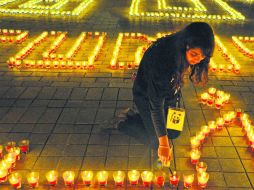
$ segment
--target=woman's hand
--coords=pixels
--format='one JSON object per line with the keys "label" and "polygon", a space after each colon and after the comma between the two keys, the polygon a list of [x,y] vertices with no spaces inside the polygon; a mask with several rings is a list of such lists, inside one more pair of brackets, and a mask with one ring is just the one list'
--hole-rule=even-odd
{"label": "woman's hand", "polygon": [[160,146],[159,144],[158,151],[158,156],[164,166],[167,166],[169,161],[172,159],[172,151],[170,146]]}

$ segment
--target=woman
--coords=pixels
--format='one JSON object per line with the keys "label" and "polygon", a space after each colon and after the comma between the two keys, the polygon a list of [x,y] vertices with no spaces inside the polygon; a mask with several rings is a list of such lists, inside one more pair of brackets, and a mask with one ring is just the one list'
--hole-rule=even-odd
{"label": "woman", "polygon": [[183,85],[183,77],[186,70],[190,69],[190,80],[195,84],[205,84],[208,80],[208,64],[213,53],[214,49],[214,36],[212,28],[206,23],[200,22],[192,23],[182,30],[176,33],[160,38],[151,45],[144,54],[142,59],[134,82],[133,91],[133,99],[150,139],[151,143],[158,148],[158,156],[164,165],[171,159],[171,148],[169,143],[169,139],[173,139],[179,136],[180,132],[166,129],[166,118],[168,106],[176,106],[180,96],[180,90]]}

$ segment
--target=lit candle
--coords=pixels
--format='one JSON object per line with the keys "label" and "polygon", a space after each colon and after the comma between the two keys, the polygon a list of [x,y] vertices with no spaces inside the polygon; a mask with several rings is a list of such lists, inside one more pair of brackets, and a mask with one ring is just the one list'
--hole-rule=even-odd
{"label": "lit candle", "polygon": [[197,172],[206,172],[207,168],[207,164],[204,162],[199,162],[196,164],[196,168]]}
{"label": "lit candle", "polygon": [[215,121],[209,121],[208,123],[208,127],[209,127],[211,132],[215,131],[216,127],[216,125]]}
{"label": "lit candle", "polygon": [[2,183],[6,181],[7,181],[8,170],[4,168],[3,169],[0,165],[0,183]]}
{"label": "lit candle", "polygon": [[27,176],[27,180],[30,187],[31,188],[39,187],[38,186],[39,184],[38,180],[39,182],[39,172],[30,172]]}
{"label": "lit candle", "polygon": [[106,186],[107,185],[108,173],[107,171],[99,171],[97,174],[98,185],[99,184],[101,186]]}
{"label": "lit candle", "polygon": [[123,62],[119,62],[119,67],[120,69],[124,69],[124,67],[125,63]]}
{"label": "lit candle", "polygon": [[52,170],[48,172],[47,171],[46,176],[47,180],[49,184],[49,185],[54,186],[57,184],[58,172],[54,170]]}
{"label": "lit candle", "polygon": [[195,135],[194,137],[192,137],[190,138],[191,148],[194,149],[198,148],[200,146],[200,142]]}
{"label": "lit candle", "polygon": [[4,156],[4,160],[8,163],[11,164],[11,167],[14,168],[16,164],[16,153],[12,152],[9,153]]}
{"label": "lit candle", "polygon": [[190,153],[191,161],[192,164],[196,164],[200,158],[201,154],[201,152],[197,149],[192,149]]}
{"label": "lit candle", "polygon": [[231,119],[230,115],[228,114],[225,114],[223,115],[224,123],[227,125],[230,123]]}
{"label": "lit candle", "polygon": [[243,110],[240,108],[236,108],[235,112],[236,110],[236,115],[239,119],[240,118],[242,113],[243,113]]}
{"label": "lit candle", "polygon": [[155,173],[155,182],[158,186],[163,187],[164,186],[165,178],[165,173],[160,171],[156,172]]}
{"label": "lit candle", "polygon": [[9,142],[8,141],[5,145],[5,149],[7,153],[8,152],[13,148],[16,146],[16,142],[12,141]]}
{"label": "lit candle", "polygon": [[253,128],[248,134],[248,138],[249,142],[248,143],[250,146],[254,144],[254,133]]}
{"label": "lit candle", "polygon": [[211,96],[210,96],[207,101],[207,104],[208,106],[212,106],[214,102],[214,98]]}
{"label": "lit candle", "polygon": [[26,140],[21,140],[19,143],[19,147],[22,153],[28,153],[29,151],[29,140],[25,139]]}
{"label": "lit candle", "polygon": [[93,172],[91,171],[83,171],[81,174],[81,175],[83,182],[86,186],[90,186],[92,182],[93,178]]}
{"label": "lit candle", "polygon": [[191,188],[194,180],[194,174],[190,174],[192,175],[183,175],[184,181],[184,187],[187,188]]}
{"label": "lit candle", "polygon": [[224,119],[221,117],[220,117],[216,119],[216,125],[218,130],[222,129],[224,124]]}
{"label": "lit candle", "polygon": [[228,113],[230,116],[230,122],[234,119],[236,118],[236,112],[232,111],[228,112]]}
{"label": "lit candle", "polygon": [[225,70],[225,65],[223,64],[219,64],[219,71],[222,72]]}
{"label": "lit candle", "polygon": [[206,104],[208,99],[209,99],[209,94],[205,92],[206,93],[202,93],[201,96],[201,102],[204,104]]}
{"label": "lit candle", "polygon": [[205,135],[202,131],[198,131],[200,132],[196,132],[196,136],[200,143],[201,145],[203,143],[206,136]]}
{"label": "lit candle", "polygon": [[3,147],[4,146],[0,145],[0,158],[2,158],[3,154]]}
{"label": "lit candle", "polygon": [[16,172],[11,174],[10,174],[9,178],[8,176],[9,182],[15,189],[17,189],[21,188],[21,183],[22,177],[20,173]]}
{"label": "lit candle", "polygon": [[143,171],[141,174],[141,179],[142,177],[143,184],[145,187],[149,187],[151,184],[153,177],[153,173],[150,171]]}
{"label": "lit candle", "polygon": [[216,93],[217,98],[222,98],[224,95],[224,91],[220,90],[217,90]]}
{"label": "lit candle", "polygon": [[0,168],[4,170],[7,170],[8,172],[8,174],[10,174],[12,170],[11,163],[4,161],[6,160],[1,160],[0,163]]}
{"label": "lit candle", "polygon": [[65,171],[63,174],[63,176],[64,182],[66,186],[73,186],[74,185],[75,173],[72,171]]}
{"label": "lit candle", "polygon": [[176,171],[173,171],[172,175],[169,177],[170,183],[172,186],[177,186],[179,182],[180,177],[181,176],[177,175]]}
{"label": "lit candle", "polygon": [[234,71],[235,73],[239,73],[240,71],[240,65],[239,64],[235,64],[234,67]]}
{"label": "lit candle", "polygon": [[229,93],[225,93],[223,98],[224,102],[224,103],[228,103],[231,95]]}
{"label": "lit candle", "polygon": [[201,172],[197,174],[198,176],[198,183],[199,187],[204,188],[206,188],[208,180],[209,180],[209,174],[206,172]]}
{"label": "lit candle", "polygon": [[212,96],[214,96],[216,92],[216,88],[212,87],[211,86],[208,90],[208,93]]}
{"label": "lit candle", "polygon": [[210,132],[210,128],[206,125],[202,125],[204,126],[201,126],[201,130],[203,134],[207,137],[208,136]]}
{"label": "lit candle", "polygon": [[216,99],[215,101],[215,105],[216,109],[221,109],[223,103],[223,99]]}
{"label": "lit candle", "polygon": [[116,186],[123,186],[124,185],[125,173],[122,171],[115,171],[113,174],[113,176],[115,183]]}
{"label": "lit candle", "polygon": [[140,174],[140,172],[136,170],[132,170],[128,172],[128,178],[131,185],[137,185],[139,180]]}
{"label": "lit candle", "polygon": [[20,148],[19,147],[15,147],[11,149],[10,148],[10,152],[12,152],[16,154],[16,161],[19,160],[20,160]]}

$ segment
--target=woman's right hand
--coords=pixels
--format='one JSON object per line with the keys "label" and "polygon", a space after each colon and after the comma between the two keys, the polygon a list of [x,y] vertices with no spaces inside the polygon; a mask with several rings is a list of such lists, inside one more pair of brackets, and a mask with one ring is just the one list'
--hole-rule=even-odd
{"label": "woman's right hand", "polygon": [[172,150],[170,146],[163,146],[159,145],[158,150],[158,156],[164,166],[168,165],[168,163],[172,158]]}

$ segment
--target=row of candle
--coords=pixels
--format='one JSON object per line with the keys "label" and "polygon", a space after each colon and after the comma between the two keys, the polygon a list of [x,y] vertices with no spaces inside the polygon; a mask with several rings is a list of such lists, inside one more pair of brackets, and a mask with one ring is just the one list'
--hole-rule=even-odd
{"label": "row of candle", "polygon": [[244,132],[244,136],[246,136],[248,141],[248,145],[251,149],[253,153],[254,151],[254,126],[253,126],[248,114],[245,113],[241,115],[240,119],[242,127]]}
{"label": "row of candle", "polygon": [[[158,171],[154,173],[150,171],[144,171],[141,173],[136,170],[132,170],[128,172],[128,176],[129,184],[135,186],[139,184],[139,180],[141,176],[144,187],[150,187],[153,183],[158,186],[163,187],[165,183],[166,174],[162,171]],[[0,179],[4,180],[0,182],[5,182],[8,177],[9,182],[13,187],[17,189],[21,188],[22,184],[22,175],[18,172],[12,172],[7,178],[7,170],[0,170]],[[205,171],[207,166],[203,162],[198,164],[197,171],[198,184],[201,188],[205,188],[209,179],[209,174]],[[39,186],[39,179],[40,177],[39,172],[29,172],[26,177],[28,184],[31,188],[35,188]],[[75,171],[65,171],[62,175],[64,182],[65,186],[70,187],[75,185]],[[93,171],[82,171],[80,175],[83,183],[86,186],[90,186],[94,184],[94,175]],[[108,183],[109,172],[105,171],[99,171],[96,175],[97,185],[105,187]],[[113,178],[116,186],[120,187],[124,186],[125,182],[125,171],[114,171],[113,174]],[[50,186],[57,186],[58,182],[59,175],[57,171],[51,170],[46,173],[46,177],[47,181]],[[194,180],[194,174],[187,175],[183,173],[183,179],[184,187],[188,188],[192,187]],[[180,179],[180,174],[179,176],[175,170],[169,176],[169,183],[173,186],[178,186]],[[5,176],[2,179],[1,176]]]}
{"label": "row of candle", "polygon": [[2,34],[6,36],[13,35],[18,35],[22,33],[22,31],[21,30],[7,29],[0,29],[0,34]]}
{"label": "row of candle", "polygon": [[[220,51],[222,52],[222,56],[225,57],[225,58],[228,62],[232,64],[232,66],[231,67],[227,66],[227,68],[221,66],[224,66],[222,65],[219,66],[219,70],[224,71],[226,70],[231,71],[231,70],[235,72],[235,73],[239,73],[240,69],[240,65],[239,64],[236,60],[232,55],[233,54],[228,53],[228,50],[227,49],[223,44],[218,36],[216,34],[215,39],[216,45],[218,46],[219,50]],[[215,70],[216,70],[216,64],[212,64],[214,65],[210,65],[212,71]]]}
{"label": "row of candle", "polygon": [[212,106],[214,104],[217,109],[220,109],[224,104],[228,103],[230,98],[230,94],[225,92],[221,90],[217,90],[216,88],[212,87],[210,87],[207,92],[202,93],[201,96],[201,100],[202,104],[207,104],[208,106]]}
{"label": "row of candle", "polygon": [[5,35],[0,37],[0,42],[3,43],[8,43],[6,42],[13,43],[20,43],[26,40],[28,36],[28,32],[26,31],[25,31],[21,33],[15,36],[15,35],[10,33],[10,35],[4,34]]}
{"label": "row of candle", "polygon": [[30,9],[49,10],[54,10],[54,9],[58,10],[62,7],[67,3],[70,1],[68,0],[62,0],[53,2],[56,4],[50,5],[36,5],[41,2],[43,1],[41,0],[34,0],[36,1],[32,0],[34,1],[29,1],[18,6],[19,8]]}
{"label": "row of candle", "polygon": [[192,0],[193,5],[194,3],[194,8],[190,7],[171,6],[167,6],[165,0],[157,0],[158,8],[159,10],[163,9],[176,11],[195,11],[206,12],[207,10],[203,4],[198,0]]}
{"label": "row of candle", "polygon": [[229,63],[225,64],[216,64],[213,59],[211,59],[209,65],[210,70],[213,72],[217,71],[222,72],[233,72],[237,74],[240,72],[240,66],[239,64],[235,64],[235,65]]}
{"label": "row of candle", "polygon": [[0,145],[0,158],[3,157],[3,150],[4,150],[8,153],[12,151],[14,150],[12,149],[16,149],[19,148],[22,153],[27,153],[29,150],[29,140],[25,139],[23,140],[22,140],[18,143],[18,147],[16,147],[16,143],[15,141],[11,141],[7,142],[4,146],[2,145]]}
{"label": "row of candle", "polygon": [[251,58],[254,58],[254,51],[249,49],[249,48],[244,45],[243,42],[254,42],[254,37],[242,37],[232,36],[232,40],[234,45],[238,48],[239,48],[242,53],[247,56]]}
{"label": "row of candle", "polygon": [[[132,1],[129,12],[130,16],[138,16],[145,17],[143,16],[150,17],[169,17],[187,19],[185,18],[193,19],[191,18],[200,19],[219,20],[245,20],[245,16],[242,15],[242,14],[231,7],[225,2],[221,0],[215,0],[214,2],[218,4],[221,8],[225,9],[225,11],[229,13],[230,16],[224,15],[220,15],[202,14],[195,13],[195,14],[175,13],[167,13],[159,11],[151,12],[140,12],[139,9],[140,0],[132,0]],[[163,9],[162,4],[166,5],[162,2],[158,3],[159,8]],[[202,7],[200,1],[199,3],[199,7]],[[181,7],[182,11],[184,10],[184,7]],[[179,8],[178,7],[175,11],[179,10]],[[200,9],[203,10],[203,9],[204,8]]]}

